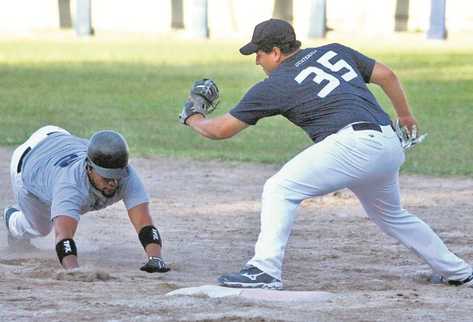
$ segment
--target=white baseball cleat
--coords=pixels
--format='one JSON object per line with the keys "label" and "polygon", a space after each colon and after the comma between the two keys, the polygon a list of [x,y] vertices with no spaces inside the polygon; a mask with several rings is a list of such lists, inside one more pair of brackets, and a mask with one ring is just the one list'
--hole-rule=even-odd
{"label": "white baseball cleat", "polygon": [[8,234],[8,240],[7,238],[9,248],[15,250],[26,250],[31,249],[32,245],[29,239],[18,239],[12,236],[10,232],[9,224],[11,216],[15,213],[19,211],[19,210],[13,207],[8,207],[4,209],[3,217],[4,215],[4,220]]}

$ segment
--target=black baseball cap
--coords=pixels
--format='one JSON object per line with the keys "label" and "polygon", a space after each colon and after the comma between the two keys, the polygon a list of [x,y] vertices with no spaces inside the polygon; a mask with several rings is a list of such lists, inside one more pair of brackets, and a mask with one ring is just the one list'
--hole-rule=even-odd
{"label": "black baseball cap", "polygon": [[278,19],[271,19],[264,21],[255,26],[251,42],[240,48],[240,53],[244,55],[249,55],[255,53],[260,49],[287,46],[295,48],[300,47],[301,43],[300,41],[296,40],[295,32],[291,24],[286,21]]}

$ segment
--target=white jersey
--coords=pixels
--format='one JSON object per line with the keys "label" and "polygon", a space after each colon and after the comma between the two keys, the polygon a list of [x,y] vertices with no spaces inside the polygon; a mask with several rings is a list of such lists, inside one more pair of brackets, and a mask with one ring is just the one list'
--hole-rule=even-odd
{"label": "white jersey", "polygon": [[110,198],[104,196],[90,184],[86,171],[86,156],[88,144],[88,140],[80,138],[64,133],[55,133],[50,135],[36,146],[22,159],[21,172],[24,188],[51,208],[51,219],[59,215],[67,215],[79,220],[80,216],[87,212],[104,208],[123,199],[127,210],[140,204],[149,202],[149,198],[137,173],[132,166],[128,166],[129,176],[120,180],[118,189],[114,196]]}

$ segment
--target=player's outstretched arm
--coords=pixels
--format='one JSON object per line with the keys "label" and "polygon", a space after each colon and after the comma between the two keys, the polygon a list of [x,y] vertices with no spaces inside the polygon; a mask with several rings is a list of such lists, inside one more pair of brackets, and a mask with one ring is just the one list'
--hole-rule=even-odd
{"label": "player's outstretched arm", "polygon": [[148,261],[140,269],[149,273],[160,272],[162,273],[171,270],[164,261],[161,254],[162,246],[162,240],[158,230],[153,224],[152,219],[150,215],[148,203],[144,203],[128,210],[128,213],[130,220],[134,227],[138,235],[140,241],[148,257]]}
{"label": "player's outstretched arm", "polygon": [[57,255],[60,262],[62,266],[66,269],[71,269],[79,267],[77,256],[77,249],[75,243],[73,239],[75,233],[78,225],[78,221],[72,217],[65,215],[60,216],[55,216],[53,223],[55,232],[56,250]]}
{"label": "player's outstretched arm", "polygon": [[249,125],[245,123],[232,116],[231,114],[227,113],[225,115],[213,118],[204,118],[202,115],[198,114],[193,115],[187,119],[186,124],[190,126],[194,130],[203,136],[212,139],[217,140],[229,138],[235,135],[248,126]]}
{"label": "player's outstretched arm", "polygon": [[230,113],[210,119],[206,117],[217,107],[219,100],[219,90],[215,82],[209,79],[203,79],[195,82],[192,86],[188,98],[184,104],[181,112],[178,117],[179,122],[190,127],[195,131],[207,138],[218,140],[229,138],[233,136],[248,126],[248,125],[232,116]]}
{"label": "player's outstretched arm", "polygon": [[413,126],[417,126],[417,122],[412,113],[409,107],[406,95],[398,78],[394,72],[388,67],[382,63],[376,62],[371,75],[370,82],[379,85],[390,99],[395,110],[402,125],[407,127],[410,133],[412,133]]}

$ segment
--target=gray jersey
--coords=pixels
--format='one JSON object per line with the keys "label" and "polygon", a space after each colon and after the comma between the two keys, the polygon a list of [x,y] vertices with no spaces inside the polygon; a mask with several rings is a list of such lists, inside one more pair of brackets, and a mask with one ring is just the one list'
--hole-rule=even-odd
{"label": "gray jersey", "polygon": [[272,72],[268,78],[258,83],[250,89],[238,104],[229,113],[247,124],[254,125],[260,118],[280,114],[304,130],[314,142],[319,142],[329,135],[335,133],[349,124],[357,122],[369,122],[381,125],[390,125],[390,119],[380,106],[365,84],[369,82],[375,61],[350,48],[335,43],[315,48],[304,49],[286,60]]}
{"label": "gray jersey", "polygon": [[129,170],[128,177],[121,179],[116,194],[110,198],[105,197],[90,184],[86,171],[86,157],[88,145],[88,140],[62,133],[54,133],[40,143],[30,152],[26,155],[21,172],[24,187],[41,201],[51,207],[51,219],[59,215],[67,215],[79,220],[81,214],[94,210],[99,210],[119,201],[123,200],[127,210],[143,203],[149,202],[149,198],[138,175],[132,166],[128,166]]}

